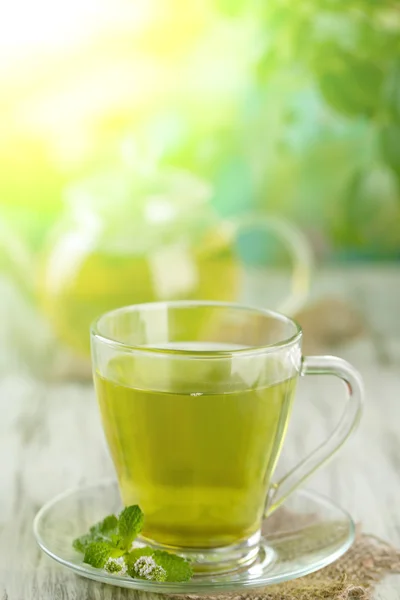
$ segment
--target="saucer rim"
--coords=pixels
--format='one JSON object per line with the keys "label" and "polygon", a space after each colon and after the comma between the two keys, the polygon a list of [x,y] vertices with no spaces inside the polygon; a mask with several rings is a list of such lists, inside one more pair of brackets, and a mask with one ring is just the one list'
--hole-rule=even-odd
{"label": "saucer rim", "polygon": [[43,552],[58,563],[79,575],[98,582],[116,586],[148,592],[172,594],[190,594],[207,595],[211,593],[247,590],[274,585],[299,578],[315,572],[333,563],[346,553],[354,543],[356,532],[355,522],[348,511],[342,508],[339,504],[322,493],[307,489],[294,490],[292,494],[304,496],[315,503],[340,512],[348,523],[349,529],[348,537],[341,547],[328,556],[312,564],[295,569],[290,573],[273,575],[265,580],[268,575],[268,570],[262,580],[260,576],[239,581],[211,581],[192,580],[185,582],[159,582],[125,577],[117,574],[111,574],[84,564],[76,564],[56,554],[47,547],[39,532],[39,524],[49,510],[59,502],[84,490],[88,491],[99,487],[117,486],[117,480],[110,478],[105,478],[92,483],[71,487],[46,502],[37,513],[33,521],[33,532],[37,543]]}

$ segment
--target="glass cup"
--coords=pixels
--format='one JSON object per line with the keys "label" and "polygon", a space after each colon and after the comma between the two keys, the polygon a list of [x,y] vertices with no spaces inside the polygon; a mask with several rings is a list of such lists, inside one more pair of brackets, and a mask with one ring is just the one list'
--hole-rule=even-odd
{"label": "glass cup", "polygon": [[[193,559],[195,572],[221,572],[252,564],[258,555],[262,519],[272,513],[290,493],[343,444],[359,421],[363,393],[360,376],[350,364],[340,358],[327,356],[303,357],[301,351],[302,330],[292,319],[271,311],[217,302],[182,301],[129,306],[104,314],[93,325],[91,334],[94,380],[104,429],[117,474],[122,500],[125,505],[139,504],[145,515],[142,539],[149,544]],[[348,399],[344,413],[338,426],[327,440],[279,481],[273,481],[274,471],[283,445],[299,376],[306,374],[335,375],[344,381]]]}

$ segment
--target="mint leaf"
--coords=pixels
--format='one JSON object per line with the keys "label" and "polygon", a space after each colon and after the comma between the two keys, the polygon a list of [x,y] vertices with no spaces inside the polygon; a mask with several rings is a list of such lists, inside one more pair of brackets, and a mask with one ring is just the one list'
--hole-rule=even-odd
{"label": "mint leaf", "polygon": [[125,552],[125,545],[122,537],[118,534],[113,534],[110,539],[111,543],[115,548],[119,548],[124,550]]}
{"label": "mint leaf", "polygon": [[153,557],[157,564],[166,571],[166,577],[165,581],[177,582],[181,582],[190,580],[193,574],[192,568],[189,562],[182,557],[164,551],[156,550],[153,555]]}
{"label": "mint leaf", "polygon": [[108,559],[113,558],[118,558],[122,557],[125,551],[115,547],[108,541],[99,541],[89,544],[85,549],[83,562],[87,563],[96,568],[103,568]]}
{"label": "mint leaf", "polygon": [[75,539],[72,544],[75,549],[83,553],[89,544],[100,541],[108,541],[117,530],[118,524],[118,518],[114,515],[110,515],[101,521],[90,527],[89,533]]}
{"label": "mint leaf", "polygon": [[143,513],[138,505],[132,505],[124,509],[119,516],[118,525],[118,533],[121,538],[123,547],[129,550],[133,541],[141,531],[143,524]]}
{"label": "mint leaf", "polygon": [[86,547],[83,562],[88,564],[96,568],[103,568],[108,559],[111,557],[112,547],[108,542],[101,541],[92,543]]}
{"label": "mint leaf", "polygon": [[127,573],[132,577],[154,581],[162,581],[179,582],[188,581],[192,576],[192,568],[189,562],[181,557],[164,551],[156,550],[150,547],[136,547],[129,552],[133,541],[142,529],[144,516],[138,504],[124,508],[118,519],[115,515],[110,515],[90,528],[89,533],[78,538],[73,541],[73,547],[84,554],[84,562],[96,568],[103,568],[108,572],[123,575]]}
{"label": "mint leaf", "polygon": [[83,553],[88,545],[94,541],[93,536],[89,534],[86,534],[78,538],[74,539],[72,544],[74,548],[78,551]]}
{"label": "mint leaf", "polygon": [[127,563],[130,564],[142,556],[151,556],[155,551],[154,549],[148,546],[144,546],[146,547],[138,547],[133,549],[127,555],[126,560],[127,558]]}
{"label": "mint leaf", "polygon": [[102,541],[106,540],[103,535],[90,533],[79,537],[74,540],[72,544],[75,549],[83,553],[84,553],[87,546],[95,542]]}
{"label": "mint leaf", "polygon": [[90,528],[89,532],[94,535],[100,534],[106,537],[110,536],[117,531],[118,523],[118,518],[113,514],[106,517],[101,521],[96,524]]}

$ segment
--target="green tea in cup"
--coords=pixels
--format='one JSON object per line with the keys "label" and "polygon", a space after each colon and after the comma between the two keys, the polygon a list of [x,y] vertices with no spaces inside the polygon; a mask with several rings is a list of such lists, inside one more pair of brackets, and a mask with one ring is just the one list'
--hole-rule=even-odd
{"label": "green tea in cup", "polygon": [[[293,377],[267,385],[249,387],[240,377],[225,392],[226,368],[233,366],[216,361],[202,379],[198,379],[197,362],[182,366],[166,364],[166,371],[158,372],[150,362],[140,367],[145,370],[137,380],[134,359],[123,361],[117,358],[106,376],[95,375],[96,387],[104,428],[119,480],[123,500],[126,505],[139,503],[146,517],[142,535],[161,544],[183,547],[216,547],[232,544],[250,537],[258,530],[265,497],[283,440],[297,380]],[[165,360],[174,363],[174,357]],[[229,350],[228,345],[219,349]]]}
{"label": "green tea in cup", "polygon": [[[301,357],[301,329],[288,318],[273,312],[220,303],[200,302],[172,302],[131,306],[107,313],[96,322],[92,330],[92,349],[95,383],[104,430],[117,474],[122,500],[125,505],[139,504],[145,515],[142,537],[147,544],[175,551],[194,560],[195,571],[231,569],[252,562],[257,554],[262,518],[277,506],[346,439],[358,418],[360,406],[360,386],[358,376],[346,362],[334,357]],[[278,483],[273,482],[274,472],[284,441],[299,374],[307,372],[336,374],[347,382],[350,392],[348,405],[340,427],[329,440]]]}

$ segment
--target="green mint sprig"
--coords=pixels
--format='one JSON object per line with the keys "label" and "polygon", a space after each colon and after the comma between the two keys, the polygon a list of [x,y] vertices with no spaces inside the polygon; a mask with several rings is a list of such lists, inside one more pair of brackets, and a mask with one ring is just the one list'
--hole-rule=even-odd
{"label": "green mint sprig", "polygon": [[73,547],[84,554],[83,561],[96,568],[104,569],[110,573],[127,574],[131,577],[153,581],[185,582],[191,579],[193,573],[190,563],[182,557],[148,547],[131,547],[134,541],[142,529],[144,517],[143,513],[138,505],[133,505],[123,509],[119,516],[110,515],[90,528],[89,532],[73,541]]}
{"label": "green mint sprig", "polygon": [[86,547],[93,542],[100,542],[106,540],[106,541],[112,536],[116,534],[118,529],[118,518],[114,515],[110,515],[90,528],[89,533],[78,538],[73,541],[73,547],[80,552],[85,552]]}

